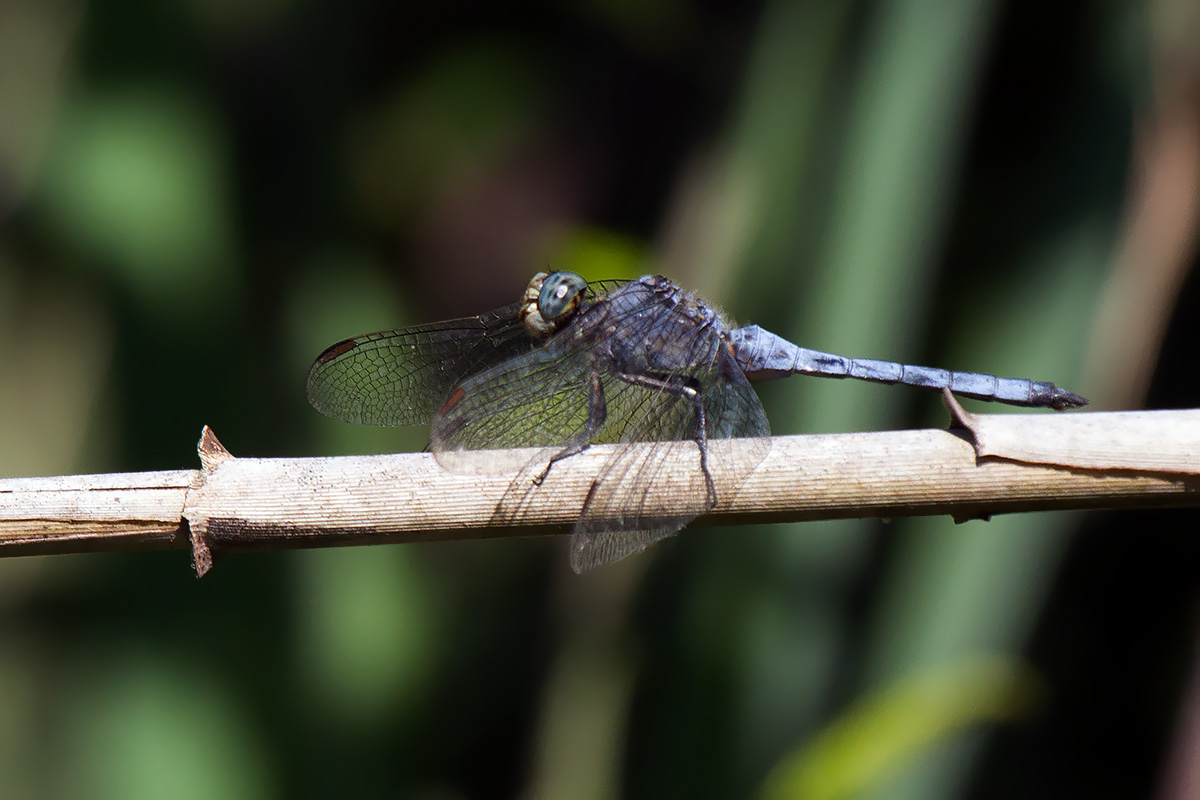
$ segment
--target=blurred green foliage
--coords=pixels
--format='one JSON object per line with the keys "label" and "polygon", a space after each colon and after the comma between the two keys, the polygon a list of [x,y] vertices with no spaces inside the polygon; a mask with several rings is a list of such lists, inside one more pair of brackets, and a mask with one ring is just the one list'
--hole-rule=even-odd
{"label": "blurred green foliage", "polygon": [[934,741],[952,734],[967,726],[993,720],[1007,720],[1030,713],[1037,680],[1026,666],[1005,658],[975,656],[920,673],[863,699],[791,759],[784,761],[766,781],[764,798],[832,798],[860,796],[868,787],[885,785],[890,773],[907,762],[918,758]]}
{"label": "blurred green foliage", "polygon": [[[304,375],[315,353],[346,335],[486,310],[514,300],[531,273],[552,266],[608,279],[661,271],[717,300],[731,314],[818,349],[1075,383],[1114,242],[1148,47],[1138,5],[868,2],[514,4],[123,3],[0,6],[0,28],[25,44],[0,105],[0,474],[190,468],[200,425],[211,424],[236,456],[324,455],[421,449],[425,431],[354,428],[319,417],[304,401]],[[1035,710],[1049,728],[1087,729],[1076,705],[1054,709],[1063,663],[1027,651],[1079,517],[1041,514],[952,527],[946,520],[860,521],[725,531],[696,528],[636,559],[575,580],[558,543],[531,539],[231,556],[196,584],[181,553],[62,557],[0,563],[0,778],[9,797],[245,796],[570,797],[1053,796],[1086,757],[1022,758],[1047,740],[1036,731],[997,750],[978,726],[1008,725],[1022,689],[1040,681],[1051,701]],[[883,387],[797,380],[761,388],[777,434],[941,424],[936,400]],[[1161,753],[1107,757],[1074,790],[1145,791]],[[1171,699],[1134,697],[1148,704],[1117,737],[1166,736]]]}

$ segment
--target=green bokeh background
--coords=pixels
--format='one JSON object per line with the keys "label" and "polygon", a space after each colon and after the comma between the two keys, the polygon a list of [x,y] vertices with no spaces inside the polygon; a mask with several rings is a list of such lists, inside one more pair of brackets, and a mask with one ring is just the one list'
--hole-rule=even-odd
{"label": "green bokeh background", "polygon": [[[731,315],[825,351],[1051,380],[1089,396],[1083,365],[1120,234],[1138,109],[1150,106],[1151,27],[1143,4],[902,0],[454,4],[114,0],[0,5],[0,477],[193,468],[200,426],[209,424],[235,456],[300,456],[420,450],[426,431],[355,428],[322,418],[306,406],[303,378],[314,354],[343,336],[490,309],[516,299],[531,273],[549,265],[607,279],[660,271],[721,304]],[[943,518],[689,530],[651,552],[580,579],[567,572],[563,541],[529,539],[267,553],[229,557],[197,583],[182,552],[33,558],[0,562],[0,795],[7,797],[977,797],[1142,796],[1161,780],[1192,656],[1195,551],[1184,538],[1195,517],[1037,514],[956,525]],[[936,395],[835,381],[791,380],[761,388],[775,434],[944,425]]]}

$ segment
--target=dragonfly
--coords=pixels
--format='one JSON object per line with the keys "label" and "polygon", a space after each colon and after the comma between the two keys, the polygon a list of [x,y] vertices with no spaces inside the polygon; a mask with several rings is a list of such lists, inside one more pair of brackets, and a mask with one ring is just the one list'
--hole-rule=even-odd
{"label": "dragonfly", "polygon": [[[599,443],[649,442],[650,447],[616,447],[599,469],[569,539],[570,566],[576,573],[615,562],[675,533],[739,487],[770,450],[769,423],[751,381],[803,374],[950,390],[957,395],[1020,406],[1070,409],[1088,401],[1051,383],[840,356],[802,348],[755,325],[737,327],[708,302],[658,274],[629,281],[587,281],[573,272],[536,273],[519,301],[480,315],[362,335],[333,344],[317,357],[308,375],[306,395],[317,412],[350,423],[381,426],[430,425],[430,449],[440,465],[456,473],[477,470],[483,451],[535,447],[538,453],[509,490],[518,496],[538,489],[555,464]],[[665,516],[651,503],[663,466],[689,450],[700,476]],[[733,437],[748,440],[742,448],[712,448],[708,443]]]}

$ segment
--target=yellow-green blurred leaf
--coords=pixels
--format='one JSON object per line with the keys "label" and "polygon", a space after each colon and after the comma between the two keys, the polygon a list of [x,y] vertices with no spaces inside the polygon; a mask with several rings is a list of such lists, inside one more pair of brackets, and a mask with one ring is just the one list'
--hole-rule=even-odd
{"label": "yellow-green blurred leaf", "polygon": [[805,744],[779,764],[767,780],[762,796],[768,800],[794,799],[819,800],[851,797],[877,784],[939,742],[969,726],[992,721],[1010,720],[1026,713],[1034,703],[1039,681],[1027,664],[1010,657],[981,655],[946,664],[914,675],[861,700],[813,740]]}

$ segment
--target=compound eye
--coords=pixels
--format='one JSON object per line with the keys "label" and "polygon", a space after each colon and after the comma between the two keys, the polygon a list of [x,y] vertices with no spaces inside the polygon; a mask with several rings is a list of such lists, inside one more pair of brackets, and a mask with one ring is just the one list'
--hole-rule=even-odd
{"label": "compound eye", "polygon": [[538,312],[547,321],[564,321],[578,309],[587,288],[587,282],[579,275],[569,272],[554,272],[545,278],[538,300]]}

